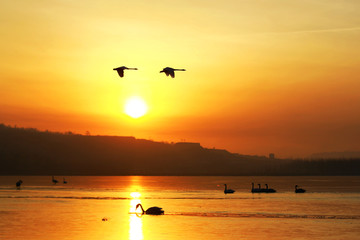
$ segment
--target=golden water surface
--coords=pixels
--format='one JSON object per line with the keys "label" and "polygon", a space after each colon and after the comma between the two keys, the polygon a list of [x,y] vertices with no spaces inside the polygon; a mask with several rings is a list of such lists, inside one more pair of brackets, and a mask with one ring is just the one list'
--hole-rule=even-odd
{"label": "golden water surface", "polygon": [[[54,240],[71,239],[106,239],[110,240],[121,239],[137,240],[144,239],[316,239],[359,239],[360,231],[360,177],[154,177],[132,176],[102,177],[76,177],[66,176],[67,184],[62,184],[62,176],[56,177],[60,181],[55,186],[51,181],[51,176],[10,176],[1,176],[0,181],[0,239],[50,239]],[[160,216],[142,215],[138,208],[135,212],[135,207],[140,202],[146,209],[153,206],[163,207],[165,214]],[[252,182],[266,184],[278,191],[270,194],[262,193],[252,194],[250,190]],[[300,185],[308,191],[302,195],[294,193],[294,184]],[[224,183],[235,190],[234,194],[223,194]],[[21,178],[24,182],[21,189],[16,189],[15,182]]]}

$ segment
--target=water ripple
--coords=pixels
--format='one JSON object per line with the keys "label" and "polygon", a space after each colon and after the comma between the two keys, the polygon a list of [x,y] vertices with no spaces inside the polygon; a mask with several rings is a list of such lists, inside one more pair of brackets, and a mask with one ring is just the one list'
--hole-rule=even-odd
{"label": "water ripple", "polygon": [[211,213],[203,213],[193,212],[183,213],[180,212],[176,213],[170,213],[166,215],[170,215],[190,216],[205,217],[222,217],[243,218],[275,218],[296,219],[360,219],[360,215],[310,215],[288,214],[284,214],[262,213],[223,213],[219,212]]}

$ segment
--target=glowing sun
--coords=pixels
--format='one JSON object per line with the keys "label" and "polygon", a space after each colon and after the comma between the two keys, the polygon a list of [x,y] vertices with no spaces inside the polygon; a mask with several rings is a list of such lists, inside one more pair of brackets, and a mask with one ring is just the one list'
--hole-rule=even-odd
{"label": "glowing sun", "polygon": [[133,118],[138,118],[146,114],[147,110],[148,110],[147,106],[145,102],[142,98],[138,97],[131,97],[126,101],[125,106],[124,112],[128,115]]}

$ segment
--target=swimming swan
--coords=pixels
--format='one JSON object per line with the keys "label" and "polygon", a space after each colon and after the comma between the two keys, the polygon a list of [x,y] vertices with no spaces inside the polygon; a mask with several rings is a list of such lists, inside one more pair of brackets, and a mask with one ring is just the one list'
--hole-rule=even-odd
{"label": "swimming swan", "polygon": [[268,184],[265,184],[266,188],[261,188],[261,186],[262,185],[258,184],[259,187],[258,188],[254,188],[254,183],[252,183],[252,185],[251,192],[254,193],[275,193],[276,191],[275,189],[269,188],[268,189]]}
{"label": "swimming swan", "polygon": [[266,187],[265,192],[268,193],[272,193],[276,192],[276,190],[271,188],[268,188],[268,184],[265,184]]}
{"label": "swimming swan", "polygon": [[230,193],[234,193],[235,191],[236,190],[228,189],[227,188],[227,184],[224,184],[225,188],[224,193],[226,194]]}
{"label": "swimming swan", "polygon": [[259,188],[254,188],[254,183],[252,183],[251,193],[252,192],[253,193],[257,193],[262,191],[260,191],[261,189],[259,184]]}
{"label": "swimming swan", "polygon": [[153,215],[162,215],[164,214],[164,210],[161,209],[163,208],[158,207],[154,206],[156,207],[151,207],[149,208],[145,211],[142,205],[141,204],[137,204],[135,210],[139,207],[141,207],[142,211],[142,214]]}
{"label": "swimming swan", "polygon": [[299,188],[298,189],[298,185],[295,185],[295,193],[304,193],[307,191],[305,189]]}
{"label": "swimming swan", "polygon": [[55,184],[59,183],[58,182],[58,180],[54,179],[54,176],[52,176],[52,182]]}
{"label": "swimming swan", "polygon": [[16,182],[16,187],[19,188],[22,186],[20,185],[24,182],[21,180],[20,180]]}

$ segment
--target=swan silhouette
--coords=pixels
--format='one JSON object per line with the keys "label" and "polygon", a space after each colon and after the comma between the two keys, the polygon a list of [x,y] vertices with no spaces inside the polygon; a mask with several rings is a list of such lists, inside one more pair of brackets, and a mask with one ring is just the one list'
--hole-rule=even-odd
{"label": "swan silhouette", "polygon": [[252,183],[251,193],[252,191],[252,193],[256,193],[261,192],[260,189],[261,191],[260,184],[258,184],[259,186],[259,188],[254,188],[254,183]]}
{"label": "swan silhouette", "polygon": [[228,189],[227,188],[227,184],[224,184],[225,187],[224,192],[226,194],[230,193],[234,193],[235,191],[236,190]]}
{"label": "swan silhouette", "polygon": [[52,176],[52,182],[55,184],[59,183],[58,182],[58,180],[54,179],[54,176]]}
{"label": "swan silhouette", "polygon": [[16,182],[16,187],[19,188],[22,186],[20,185],[24,182],[21,180],[20,180]]}
{"label": "swan silhouette", "polygon": [[66,182],[65,178],[63,178],[63,184],[67,184],[67,180]]}
{"label": "swan silhouette", "polygon": [[165,76],[169,76],[170,75],[173,79],[175,76],[175,72],[173,71],[187,71],[184,69],[176,69],[168,67],[164,67],[162,71],[159,72],[161,73],[163,72],[167,75]]}
{"label": "swan silhouette", "polygon": [[139,207],[142,209],[142,214],[153,215],[160,215],[164,214],[164,210],[161,209],[163,208],[158,207],[154,206],[156,207],[151,207],[149,208],[145,211],[142,205],[139,203],[138,205],[137,203],[135,210]]}
{"label": "swan silhouette", "polygon": [[118,75],[122,78],[124,75],[124,70],[139,70],[136,68],[128,68],[124,66],[116,68],[112,69],[116,71],[117,71]]}
{"label": "swan silhouette", "polygon": [[295,185],[295,193],[304,193],[307,191],[305,189],[299,188],[298,189],[298,185]]}
{"label": "swan silhouette", "polygon": [[266,187],[265,192],[268,193],[272,193],[276,192],[276,190],[271,188],[268,188],[268,184],[265,184]]}
{"label": "swan silhouette", "polygon": [[258,184],[258,188],[254,188],[254,183],[252,183],[252,185],[251,192],[254,193],[275,193],[276,191],[275,189],[269,188],[268,189],[268,184],[265,184],[266,188],[261,188],[261,184]]}

